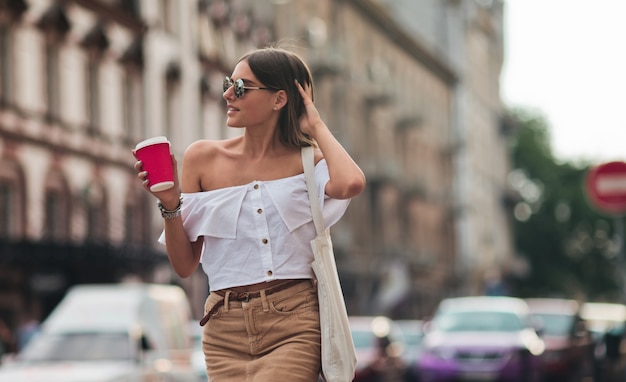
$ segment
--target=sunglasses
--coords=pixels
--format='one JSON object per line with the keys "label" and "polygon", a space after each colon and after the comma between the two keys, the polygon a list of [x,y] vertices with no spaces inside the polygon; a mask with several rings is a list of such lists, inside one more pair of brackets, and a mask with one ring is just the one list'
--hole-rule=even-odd
{"label": "sunglasses", "polygon": [[271,90],[276,91],[280,89],[276,89],[267,87],[259,87],[245,86],[243,80],[239,79],[233,80],[227,76],[224,78],[223,85],[223,92],[226,92],[230,87],[234,87],[234,93],[237,98],[242,98],[246,90]]}

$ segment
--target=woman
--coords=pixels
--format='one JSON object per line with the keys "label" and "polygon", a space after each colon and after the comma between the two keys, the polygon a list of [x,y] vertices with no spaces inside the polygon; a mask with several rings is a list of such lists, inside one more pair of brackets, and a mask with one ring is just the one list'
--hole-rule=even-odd
{"label": "woman", "polygon": [[[313,84],[309,68],[296,54],[279,48],[265,48],[248,53],[239,60],[231,75],[224,80],[223,97],[227,103],[227,126],[244,129],[241,136],[225,140],[202,140],[192,143],[184,153],[180,181],[172,189],[154,193],[164,218],[164,232],[159,241],[165,243],[169,260],[176,273],[183,278],[191,275],[200,263],[208,277],[211,292],[205,305],[203,344],[210,381],[316,381],[320,370],[320,332],[317,294],[310,263],[314,260],[310,242],[316,236],[302,166],[301,147],[315,146],[315,176],[326,226],[331,226],[343,215],[351,198],[363,191],[366,182],[363,172],[335,138],[321,118],[313,102]],[[149,175],[141,169],[141,161],[134,165],[146,189]],[[172,163],[176,171],[176,160],[172,155]]]}

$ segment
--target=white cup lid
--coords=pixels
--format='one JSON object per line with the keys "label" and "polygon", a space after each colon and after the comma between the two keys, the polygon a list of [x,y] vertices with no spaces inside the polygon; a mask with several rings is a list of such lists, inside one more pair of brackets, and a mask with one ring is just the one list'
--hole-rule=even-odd
{"label": "white cup lid", "polygon": [[138,150],[144,147],[155,144],[166,143],[170,144],[170,143],[165,136],[156,136],[158,137],[149,138],[143,141],[138,143],[135,148],[135,150]]}
{"label": "white cup lid", "polygon": [[166,181],[164,182],[163,182],[150,186],[150,190],[153,192],[157,192],[165,190],[170,188],[174,186],[174,182],[172,181]]}

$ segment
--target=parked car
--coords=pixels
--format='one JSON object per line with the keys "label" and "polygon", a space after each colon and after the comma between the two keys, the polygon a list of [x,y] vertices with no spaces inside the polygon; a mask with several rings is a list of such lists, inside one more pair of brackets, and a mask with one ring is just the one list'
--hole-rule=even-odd
{"label": "parked car", "polygon": [[582,305],[581,312],[581,317],[586,320],[588,327],[592,333],[594,341],[595,371],[595,382],[623,381],[622,360],[624,356],[622,349],[623,347],[623,339],[626,327],[626,305],[617,303],[587,302]]}
{"label": "parked car", "polygon": [[541,380],[540,357],[543,353],[545,345],[533,326],[528,306],[524,300],[511,297],[495,297],[479,296],[477,297],[461,297],[444,299],[439,305],[431,321],[425,323],[425,333],[422,352],[418,365],[421,382],[437,382],[462,380],[528,382],[537,382]]}
{"label": "parked car", "polygon": [[403,358],[407,366],[407,372],[405,380],[408,382],[419,380],[417,366],[422,350],[422,343],[424,335],[422,320],[412,320],[407,319],[403,320],[395,320],[395,322],[398,326],[403,339],[403,344],[405,348],[403,354]]}
{"label": "parked car", "polygon": [[542,358],[542,367],[544,376],[547,381],[562,382],[580,382],[587,378],[593,378],[594,349],[592,336],[580,314],[580,305],[576,300],[552,298],[530,298],[525,300],[529,306],[531,314],[540,324],[541,332],[546,348]]}
{"label": "parked car", "polygon": [[351,332],[357,353],[357,368],[354,382],[384,381],[389,382],[403,382],[406,366],[402,357],[404,350],[404,346],[400,329],[394,321],[384,316],[349,316]]}
{"label": "parked car", "polygon": [[81,285],[72,287],[63,299],[42,324],[40,333],[13,360],[0,368],[0,381],[23,382],[96,382],[123,381],[128,382],[158,380],[198,382],[190,363],[192,349],[188,327],[190,308],[186,295],[182,289],[173,285],[121,284]]}

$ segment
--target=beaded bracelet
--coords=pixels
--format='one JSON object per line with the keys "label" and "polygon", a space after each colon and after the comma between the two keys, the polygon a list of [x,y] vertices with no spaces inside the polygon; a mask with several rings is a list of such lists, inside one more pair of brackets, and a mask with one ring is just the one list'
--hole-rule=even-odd
{"label": "beaded bracelet", "polygon": [[183,203],[183,199],[182,194],[179,198],[179,202],[177,206],[172,210],[169,210],[165,209],[160,200],[157,201],[157,205],[161,213],[162,218],[166,219],[167,220],[173,219],[180,216],[181,214],[181,207]]}

